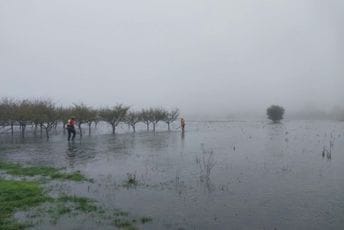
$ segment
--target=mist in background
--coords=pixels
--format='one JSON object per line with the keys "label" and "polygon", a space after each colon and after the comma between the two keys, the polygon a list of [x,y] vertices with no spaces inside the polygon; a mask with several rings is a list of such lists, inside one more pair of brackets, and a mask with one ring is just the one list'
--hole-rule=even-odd
{"label": "mist in background", "polygon": [[320,117],[342,111],[344,98],[344,12],[344,0],[284,0],[278,1],[266,0],[216,1],[188,0],[103,1],[74,0],[42,1],[23,0],[19,1],[0,1],[0,97],[31,98],[52,98],[60,104],[69,105],[75,102],[82,102],[96,107],[121,103],[137,108],[152,106],[179,107],[183,115],[189,118],[230,119],[247,116],[264,116],[266,108],[272,104],[279,104],[285,107],[290,117]]}

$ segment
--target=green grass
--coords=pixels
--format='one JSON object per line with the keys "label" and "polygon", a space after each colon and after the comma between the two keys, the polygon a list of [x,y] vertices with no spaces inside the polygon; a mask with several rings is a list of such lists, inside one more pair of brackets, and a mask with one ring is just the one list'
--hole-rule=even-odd
{"label": "green grass", "polygon": [[[117,209],[112,213],[107,210],[95,205],[95,201],[91,199],[83,197],[64,195],[60,195],[57,199],[47,196],[43,191],[42,187],[42,182],[36,181],[22,181],[23,178],[18,177],[18,181],[14,179],[10,180],[0,179],[0,230],[19,230],[34,226],[33,219],[23,222],[18,222],[13,216],[18,211],[26,211],[30,208],[31,212],[35,214],[44,214],[39,216],[44,216],[46,212],[50,217],[50,222],[55,225],[59,218],[64,215],[78,215],[82,213],[89,215],[95,216],[101,220],[108,220],[119,229],[134,230],[137,224],[144,224],[153,220],[149,217],[142,217],[137,219],[130,217],[129,213]],[[80,181],[88,180],[78,172],[70,174],[66,173],[62,173],[57,169],[49,167],[25,167],[18,164],[7,163],[0,161],[0,170],[4,171],[8,174],[16,176],[33,176],[39,175],[47,177],[51,179],[56,179]],[[137,185],[136,175],[129,175],[127,183],[131,185]],[[46,206],[39,206],[45,202]]]}
{"label": "green grass", "polygon": [[0,229],[14,230],[17,229],[24,229],[28,225],[20,224],[12,218],[16,210],[24,209],[38,205],[51,199],[44,194],[42,189],[37,182],[16,181],[12,181],[0,179]]}
{"label": "green grass", "polygon": [[62,216],[63,215],[71,212],[73,210],[69,207],[67,207],[63,204],[58,204],[56,209],[57,211],[58,216]]}
{"label": "green grass", "polygon": [[79,181],[84,181],[88,180],[88,179],[78,172],[72,173],[64,173],[60,172],[60,170],[55,168],[42,166],[43,167],[33,166],[28,167],[17,164],[16,164],[5,162],[0,161],[0,170],[4,171],[8,174],[18,176],[37,176],[37,175],[49,177],[52,179],[66,180]]}
{"label": "green grass", "polygon": [[47,212],[50,216],[51,220],[49,221],[53,224],[56,224],[59,218],[64,215],[69,214],[77,215],[81,213],[85,213],[86,214],[90,213],[99,215],[101,217],[105,212],[102,208],[98,207],[93,204],[95,201],[92,200],[84,197],[72,196],[63,195],[58,198],[53,201],[55,202],[51,202],[51,205]]}

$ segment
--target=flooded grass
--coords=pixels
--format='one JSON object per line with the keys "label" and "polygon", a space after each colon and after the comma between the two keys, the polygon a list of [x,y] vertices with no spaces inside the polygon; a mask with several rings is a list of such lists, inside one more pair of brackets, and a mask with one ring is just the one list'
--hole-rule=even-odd
{"label": "flooded grass", "polygon": [[59,197],[57,201],[59,202],[66,203],[72,203],[76,206],[75,209],[86,213],[93,212],[97,211],[98,210],[97,206],[93,205],[94,201],[90,199],[84,197],[70,196],[64,195],[60,197]]}
{"label": "flooded grass", "polygon": [[127,212],[119,210],[109,210],[97,205],[95,200],[83,197],[62,195],[49,204],[51,205],[47,212],[51,218],[50,223],[55,224],[62,216],[67,215],[73,216],[80,215],[88,215],[94,219],[98,222],[106,223],[110,220],[109,224],[113,225],[120,229],[138,229],[136,225],[140,223],[145,224],[152,221],[152,218],[148,217],[141,217],[137,219],[133,217]]}
{"label": "flooded grass", "polygon": [[52,199],[44,194],[43,190],[38,182],[16,181],[6,180],[0,179],[0,229],[5,229],[9,230],[14,229],[22,229],[29,226],[28,224],[21,224],[14,220],[13,215],[18,209],[25,209],[39,205]]}
{"label": "flooded grass", "polygon": [[49,167],[39,166],[41,167],[35,166],[23,166],[19,164],[10,163],[6,162],[0,161],[0,170],[4,171],[8,174],[16,176],[43,176],[48,177],[52,179],[66,180],[77,181],[85,181],[90,180],[85,177],[79,172],[70,173],[66,173],[60,172],[60,170],[55,168]]}
{"label": "flooded grass", "polygon": [[55,224],[56,224],[59,219],[64,215],[73,213],[73,215],[93,213],[94,214],[100,214],[100,215],[105,213],[101,208],[96,206],[94,200],[87,198],[83,197],[62,195],[56,199],[52,202],[51,201],[50,206],[46,212],[49,214],[50,218],[51,218],[50,223]]}
{"label": "flooded grass", "polygon": [[[62,216],[69,215],[75,216],[78,215],[91,215],[93,219],[95,216],[98,222],[106,222],[110,221],[109,225],[113,225],[120,229],[137,229],[136,224],[144,224],[153,220],[149,217],[133,218],[126,212],[117,209],[113,210],[105,209],[99,205],[97,205],[95,200],[89,198],[72,195],[61,194],[56,198],[50,197],[44,190],[44,183],[37,181],[23,181],[21,177],[16,177],[11,180],[0,179],[0,229],[12,230],[25,229],[40,223],[44,223],[44,220],[49,219],[50,224],[55,225]],[[18,176],[47,176],[50,180],[57,179],[61,180],[84,181],[88,179],[78,172],[72,174],[60,173],[58,169],[47,167],[25,167],[18,164],[0,162],[0,169],[11,175]],[[13,215],[19,211],[24,212],[28,218],[24,220],[18,220]],[[136,177],[132,177],[134,181],[128,182],[135,185]]]}
{"label": "flooded grass", "polygon": [[134,224],[136,221],[137,220],[132,220],[132,221],[125,219],[118,219],[118,218],[113,221],[113,225],[114,225],[120,229],[130,230],[134,230],[138,229],[134,226]]}

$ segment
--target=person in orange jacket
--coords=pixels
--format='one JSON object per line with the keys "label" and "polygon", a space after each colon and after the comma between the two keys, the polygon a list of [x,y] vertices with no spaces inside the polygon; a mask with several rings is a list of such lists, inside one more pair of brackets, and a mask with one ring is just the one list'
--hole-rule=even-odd
{"label": "person in orange jacket", "polygon": [[[67,125],[68,137],[68,141],[70,141],[70,139],[73,140],[75,139],[76,132],[75,129],[76,121],[74,117],[72,117],[68,120]],[[72,134],[74,135],[71,135]]]}

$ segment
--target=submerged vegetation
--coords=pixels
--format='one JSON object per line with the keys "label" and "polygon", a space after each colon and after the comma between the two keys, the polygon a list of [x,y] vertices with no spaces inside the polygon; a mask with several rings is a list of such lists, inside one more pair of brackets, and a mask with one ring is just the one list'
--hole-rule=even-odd
{"label": "submerged vegetation", "polygon": [[13,215],[17,209],[25,209],[36,206],[51,199],[44,194],[38,182],[19,181],[15,181],[0,179],[0,229],[5,229],[9,230],[16,229],[22,229],[29,226],[28,224],[21,224],[17,222],[13,219]]}
{"label": "submerged vegetation", "polygon": [[[50,218],[50,224],[56,224],[59,218],[64,215],[71,214],[73,216],[82,214],[96,216],[98,222],[104,222],[115,226],[120,229],[137,229],[137,224],[144,224],[152,221],[152,218],[146,217],[133,218],[128,213],[117,209],[111,210],[107,210],[96,204],[95,200],[84,197],[72,195],[61,194],[56,198],[50,197],[44,189],[43,184],[37,181],[24,181],[19,177],[11,180],[7,179],[0,179],[0,229],[13,230],[23,229],[35,226],[34,219],[40,218]],[[34,176],[41,175],[53,179],[79,181],[85,181],[88,179],[79,173],[73,174],[62,173],[57,169],[46,167],[26,167],[16,164],[0,162],[0,170],[4,171],[8,174],[16,176]],[[16,219],[14,215],[17,211],[34,212],[33,219],[25,221]],[[43,223],[41,220],[36,223]]]}
{"label": "submerged vegetation", "polygon": [[127,179],[124,181],[123,186],[129,188],[127,187],[137,186],[139,183],[136,176],[136,173],[127,173]]}
{"label": "submerged vegetation", "polygon": [[55,168],[42,166],[38,167],[39,166],[23,166],[19,164],[10,163],[6,162],[0,161],[0,171],[4,171],[8,174],[16,176],[43,176],[48,177],[52,179],[68,180],[77,181],[84,181],[89,180],[79,172],[70,173],[66,173],[60,172],[60,170]]}
{"label": "submerged vegetation", "polygon": [[77,204],[77,205],[76,209],[85,212],[89,212],[96,211],[98,207],[92,204],[94,201],[90,199],[82,197],[72,196],[64,195],[58,198],[59,203],[60,202],[66,203],[68,202],[72,203]]}
{"label": "submerged vegetation", "polygon": [[203,143],[202,146],[202,154],[200,157],[196,157],[196,162],[199,166],[200,170],[200,180],[203,181],[209,181],[212,170],[216,164],[216,162],[214,159],[214,154],[213,150],[207,150],[205,149]]}
{"label": "submerged vegetation", "polygon": [[324,158],[326,154],[326,158],[329,160],[331,160],[332,156],[332,154],[336,138],[334,134],[332,132],[330,135],[329,145],[328,148],[325,144],[323,147],[322,154],[323,159]]}

